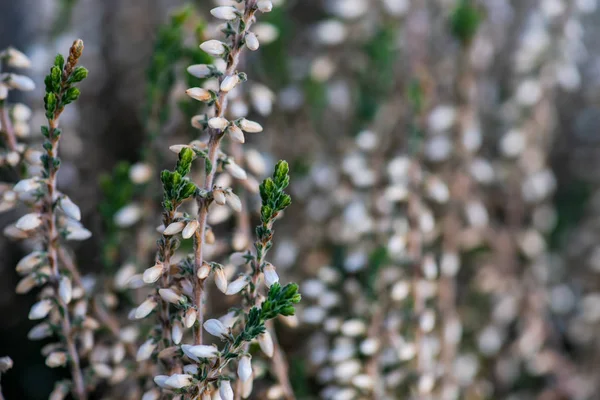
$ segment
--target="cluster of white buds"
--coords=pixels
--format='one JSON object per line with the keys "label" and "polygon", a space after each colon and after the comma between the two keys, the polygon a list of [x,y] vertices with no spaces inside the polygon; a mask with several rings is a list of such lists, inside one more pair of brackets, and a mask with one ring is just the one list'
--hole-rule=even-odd
{"label": "cluster of white buds", "polygon": [[[156,292],[149,295],[132,313],[134,319],[148,318],[156,309],[161,324],[138,350],[137,361],[145,362],[157,355],[163,366],[159,375],[154,375],[154,384],[168,392],[185,393],[186,398],[210,398],[215,394],[226,400],[234,400],[234,390],[239,397],[248,398],[252,390],[254,376],[248,344],[255,339],[270,358],[276,350],[274,341],[265,322],[280,314],[288,315],[294,311],[289,304],[299,301],[294,284],[281,288],[277,283],[279,279],[272,265],[265,266],[270,295],[263,296],[259,285],[267,248],[254,255],[248,251],[249,240],[234,247],[246,251],[238,263],[231,262],[225,265],[207,261],[211,254],[209,248],[217,242],[210,226],[224,221],[232,213],[246,212],[244,201],[234,193],[234,187],[244,187],[252,193],[259,193],[259,181],[239,164],[247,164],[252,174],[264,175],[264,160],[252,152],[252,163],[226,154],[219,146],[224,139],[238,146],[246,141],[245,134],[263,132],[260,124],[234,112],[226,106],[235,102],[235,94],[240,92],[241,84],[247,80],[246,74],[237,70],[242,50],[246,47],[251,50],[258,49],[260,35],[251,31],[258,12],[268,12],[273,8],[270,1],[247,0],[236,6],[220,6],[210,10],[213,16],[225,22],[221,27],[227,40],[206,40],[199,48],[216,59],[213,64],[192,65],[187,69],[191,75],[205,80],[204,86],[191,88],[185,93],[213,110],[192,118],[192,126],[208,133],[208,141],[194,141],[186,145],[176,145],[169,148],[180,157],[176,169],[163,172],[161,177],[165,194],[163,221],[155,265],[145,270],[141,277],[145,283],[156,285]],[[207,282],[211,277],[220,292],[228,296],[244,296],[244,306],[217,319],[205,319]],[[273,197],[273,213],[288,206],[290,198],[281,191],[288,184],[287,164],[280,163],[273,178],[276,185],[262,194]],[[196,186],[189,177],[193,160],[204,159],[206,177],[202,185]],[[194,242],[194,254],[177,261],[173,256],[181,240],[189,240]],[[198,205],[197,216],[191,216],[179,209],[186,199],[194,199]],[[222,347],[206,344],[204,331],[224,342]],[[237,378],[228,372],[227,363],[237,360]],[[147,399],[159,395],[154,387],[144,395]],[[252,260],[254,265],[252,275],[244,270]],[[275,216],[264,215],[270,220],[264,229],[270,229]],[[273,309],[261,307],[261,300],[273,305]],[[233,277],[237,269],[242,273]],[[237,381],[237,388],[231,381]]]}

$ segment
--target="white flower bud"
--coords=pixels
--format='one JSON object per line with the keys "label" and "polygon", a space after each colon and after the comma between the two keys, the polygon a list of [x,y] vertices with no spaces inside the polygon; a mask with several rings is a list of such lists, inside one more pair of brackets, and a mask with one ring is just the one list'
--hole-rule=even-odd
{"label": "white flower bud", "polygon": [[222,400],[234,400],[234,396],[233,389],[232,389],[230,381],[226,380],[221,380],[219,383],[219,394]]}
{"label": "white flower bud", "polygon": [[198,270],[197,275],[198,279],[203,280],[207,278],[211,270],[211,269],[210,265],[204,262],[200,268]]}
{"label": "white flower bud", "polygon": [[29,58],[25,54],[18,50],[12,47],[8,47],[4,52],[0,53],[0,58],[6,57],[6,61],[8,66],[15,68],[31,68],[31,62]]}
{"label": "white flower bud", "polygon": [[60,281],[59,286],[59,295],[63,301],[67,304],[71,303],[73,293],[71,280],[67,277],[63,276]]}
{"label": "white flower bud", "polygon": [[240,198],[234,193],[230,190],[228,190],[225,194],[227,201],[229,205],[233,210],[237,212],[241,212],[242,208],[242,204]]}
{"label": "white flower bud", "polygon": [[245,37],[245,43],[249,50],[254,51],[258,50],[260,46],[260,43],[255,33],[249,31]]}
{"label": "white flower bud", "polygon": [[211,68],[208,65],[204,64],[194,64],[196,65],[191,65],[187,68],[187,72],[193,76],[197,78],[203,79],[204,78],[210,77],[212,74]]}
{"label": "white flower bud", "polygon": [[143,395],[141,399],[142,400],[159,400],[160,398],[160,392],[156,389],[151,389],[153,390],[146,391]]}
{"label": "white flower bud", "polygon": [[0,74],[0,81],[10,88],[23,91],[31,91],[35,89],[35,84],[33,80],[26,76],[9,73],[10,74]]}
{"label": "white flower bud", "polygon": [[260,0],[259,2],[258,0],[257,6],[258,10],[264,13],[267,13],[272,11],[273,5],[272,1],[268,0]]}
{"label": "white flower bud", "polygon": [[193,326],[197,319],[197,313],[195,309],[191,308],[186,311],[186,313],[184,319],[184,324],[186,328],[190,328]]}
{"label": "white flower bud", "polygon": [[216,358],[219,354],[218,350],[215,346],[203,345],[196,345],[194,346],[190,345],[182,345],[181,348],[185,355],[196,362],[200,362],[200,359],[205,359]]}
{"label": "white flower bud", "polygon": [[29,231],[38,228],[42,224],[42,220],[40,215],[36,213],[30,213],[21,217],[15,224],[16,228],[17,228],[23,231]]}
{"label": "white flower bud", "polygon": [[81,241],[89,239],[92,235],[90,231],[85,228],[81,226],[72,226],[74,227],[69,227],[67,230],[66,239],[68,240],[72,240]]}
{"label": "white flower bud", "polygon": [[193,376],[186,374],[172,374],[164,383],[165,386],[175,389],[180,389],[184,387],[190,386],[192,384]]}
{"label": "white flower bud", "polygon": [[164,265],[162,263],[158,263],[155,265],[145,270],[143,274],[143,280],[146,284],[150,284],[156,282],[162,275],[164,269]]}
{"label": "white flower bud", "polygon": [[214,277],[216,285],[221,292],[226,293],[228,288],[228,284],[227,279],[224,272],[222,268],[219,268],[215,270],[215,277]]}
{"label": "white flower bud", "polygon": [[225,169],[235,178],[241,180],[246,180],[247,178],[247,174],[245,170],[238,165],[232,161],[230,161],[226,164],[225,165]]}
{"label": "white flower bud", "polygon": [[249,398],[252,392],[253,388],[253,381],[252,376],[251,378],[243,382],[242,387],[242,391],[241,395],[243,399],[245,399]]}
{"label": "white flower bud", "polygon": [[171,332],[173,343],[177,345],[181,342],[183,335],[183,329],[182,325],[180,321],[174,321],[173,324]]}
{"label": "white flower bud", "polygon": [[79,207],[67,196],[63,196],[59,202],[60,207],[67,216],[76,220],[79,221],[81,220],[81,212]]}
{"label": "white flower bud", "polygon": [[236,19],[238,17],[238,13],[236,8],[231,6],[221,6],[219,7],[213,8],[210,12],[215,18],[229,21],[232,20]]}
{"label": "white flower bud", "polygon": [[172,289],[168,288],[163,288],[158,291],[161,298],[165,301],[175,304],[182,303],[185,299],[185,298]]}
{"label": "white flower bud", "polygon": [[244,382],[251,378],[253,371],[252,373],[251,357],[247,355],[240,357],[240,359],[238,365],[237,373],[240,379]]}
{"label": "white flower bud", "polygon": [[46,358],[45,362],[48,367],[53,368],[60,367],[66,365],[67,361],[67,354],[64,352],[53,352]]}
{"label": "white flower bud", "polygon": [[156,347],[156,343],[151,339],[149,339],[141,345],[137,352],[136,359],[137,362],[148,360],[152,355]]}
{"label": "white flower bud", "polygon": [[258,133],[263,131],[263,127],[258,123],[244,118],[240,120],[239,125],[242,130],[249,133]]}
{"label": "white flower bud", "polygon": [[261,349],[265,355],[269,358],[273,356],[274,352],[274,346],[272,338],[269,332],[265,331],[264,333],[258,336],[258,342]]}
{"label": "white flower bud", "polygon": [[228,92],[234,89],[241,81],[240,76],[239,78],[238,74],[232,74],[234,75],[227,76],[224,78],[220,86],[220,90],[224,92]]}
{"label": "white flower bud", "polygon": [[225,44],[217,40],[209,40],[205,42],[203,42],[200,46],[200,48],[207,53],[214,56],[219,56],[224,54],[227,50]]}
{"label": "white flower bud", "polygon": [[151,179],[153,174],[153,170],[151,166],[145,163],[137,163],[132,165],[129,171],[129,177],[132,182],[136,184],[142,184],[146,183]]}
{"label": "white flower bud", "polygon": [[196,100],[204,102],[210,101],[212,99],[212,95],[211,92],[205,89],[197,87],[196,87],[186,90],[186,94],[190,97]]}
{"label": "white flower bud", "polygon": [[116,225],[122,228],[126,228],[132,226],[139,221],[142,215],[142,210],[140,206],[136,204],[129,204],[122,208],[115,214],[113,218]]}
{"label": "white flower bud", "polygon": [[37,190],[41,187],[41,185],[40,181],[36,178],[31,178],[29,179],[24,179],[19,181],[13,188],[14,191],[18,193],[24,193],[31,192]]}
{"label": "white flower bud", "polygon": [[97,376],[104,379],[110,378],[113,372],[111,368],[107,365],[102,363],[96,363],[91,366],[93,371],[96,375]]}
{"label": "white flower bud", "polygon": [[16,271],[20,274],[27,274],[31,272],[38,266],[39,266],[42,261],[45,257],[45,253],[40,251],[34,251],[21,259],[17,264]]}
{"label": "white flower bud", "polygon": [[221,130],[221,131],[226,129],[229,123],[229,121],[225,118],[220,117],[216,117],[208,120],[208,126],[214,129]]}
{"label": "white flower bud", "polygon": [[229,332],[227,327],[220,321],[216,319],[209,319],[203,324],[204,328],[208,333],[212,335],[220,338],[224,338]]}
{"label": "white flower bud", "polygon": [[228,127],[227,132],[232,140],[235,142],[240,143],[245,143],[245,138],[243,132],[237,125],[233,124],[232,124]]}
{"label": "white flower bud", "polygon": [[34,274],[25,277],[21,280],[19,282],[16,287],[15,292],[18,294],[25,294],[27,293],[37,285],[37,282]]}
{"label": "white flower bud", "polygon": [[52,335],[52,330],[51,326],[47,323],[42,323],[35,326],[29,331],[27,336],[29,340],[39,340],[44,339]]}
{"label": "white flower bud", "polygon": [[264,267],[263,272],[265,280],[265,284],[269,287],[270,287],[275,283],[279,282],[279,277],[273,265],[269,263],[266,263],[268,264]]}
{"label": "white flower bud", "polygon": [[156,300],[152,297],[149,297],[137,307],[134,314],[134,318],[137,319],[142,319],[149,315],[157,306],[157,304]]}
{"label": "white flower bud", "polygon": [[234,295],[240,292],[241,291],[248,285],[249,281],[247,276],[241,276],[234,281],[230,283],[229,284],[225,293],[227,295]]}
{"label": "white flower bud", "polygon": [[31,308],[28,317],[31,320],[37,320],[45,318],[53,307],[52,301],[48,299],[44,299],[34,304]]}
{"label": "white flower bud", "polygon": [[165,375],[158,375],[153,378],[153,379],[156,384],[162,388],[165,388],[167,379],[169,379],[169,376]]}
{"label": "white flower bud", "polygon": [[226,203],[226,199],[224,191],[219,189],[215,189],[212,193],[213,194],[213,198],[216,204],[221,205],[225,205]]}
{"label": "white flower bud", "polygon": [[185,227],[182,232],[182,236],[184,239],[188,239],[192,237],[196,232],[199,226],[199,222],[198,221],[194,219],[194,220],[190,221]]}
{"label": "white flower bud", "polygon": [[179,233],[185,228],[186,224],[186,223],[182,221],[177,221],[179,222],[174,222],[167,226],[163,232],[163,235],[168,236],[174,235]]}

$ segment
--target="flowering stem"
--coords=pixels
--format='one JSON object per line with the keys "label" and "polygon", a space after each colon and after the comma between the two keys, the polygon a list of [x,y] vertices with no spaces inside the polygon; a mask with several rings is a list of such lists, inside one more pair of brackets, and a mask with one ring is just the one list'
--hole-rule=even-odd
{"label": "flowering stem", "polygon": [[[199,224],[194,243],[194,302],[198,315],[197,319],[198,323],[195,325],[194,340],[195,344],[202,344],[203,307],[205,302],[204,280],[197,278],[197,273],[202,266],[204,257],[203,252],[204,236],[207,225],[208,209],[212,200],[210,197],[204,197],[200,196],[197,198],[198,206],[198,215],[197,219]],[[244,30],[235,34],[233,38],[232,47],[227,62],[227,68],[221,80],[234,75],[239,62],[239,56],[243,47],[243,39],[246,32],[251,26],[255,11],[256,0],[247,0],[244,12],[242,19]],[[218,152],[224,133],[218,130],[213,129],[209,129],[210,138],[208,144],[208,150],[207,161],[210,168],[206,176],[203,188],[206,193],[211,191],[217,170]],[[215,104],[215,117],[223,117],[227,108],[227,92],[220,91]]]}
{"label": "flowering stem", "polygon": [[[52,113],[48,117],[48,134],[45,148],[47,157],[45,164],[47,177],[46,186],[47,190],[42,202],[42,214],[45,220],[47,256],[52,275],[52,282],[58,295],[58,287],[61,277],[58,262],[60,244],[56,215],[54,211],[54,201],[56,189],[56,178],[60,163],[57,158],[60,132],[58,128],[60,115],[64,109],[63,99],[67,92],[69,85],[68,81],[81,55],[84,43],[80,40],[76,40],[71,48],[68,60],[62,71],[60,82],[60,88],[56,97],[56,103],[53,110],[46,108]],[[68,307],[63,299],[57,295],[56,299],[60,309],[62,334],[69,357],[73,382],[73,395],[79,400],[87,400],[87,395],[83,375],[81,370],[79,356],[75,345]]]}

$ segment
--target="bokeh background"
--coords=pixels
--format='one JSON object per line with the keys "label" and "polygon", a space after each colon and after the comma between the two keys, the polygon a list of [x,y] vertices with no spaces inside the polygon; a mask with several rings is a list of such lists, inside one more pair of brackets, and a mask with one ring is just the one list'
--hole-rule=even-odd
{"label": "bokeh background", "polygon": [[[385,329],[411,330],[425,311],[401,297],[402,285],[411,274],[411,217],[423,231],[422,256],[431,256],[441,268],[432,279],[440,285],[426,307],[441,321],[436,346],[444,349],[430,357],[455,370],[454,384],[461,388],[461,399],[598,399],[600,346],[597,334],[600,322],[600,74],[599,11],[594,0],[284,0],[264,21],[261,51],[245,55],[243,67],[250,77],[249,89],[232,102],[232,113],[251,116],[265,126],[265,133],[248,138],[248,148],[259,150],[268,166],[282,157],[291,163],[294,203],[278,226],[273,262],[286,280],[305,282],[305,298],[296,328],[281,326],[281,340],[292,366],[293,381],[299,398],[387,398],[376,393],[366,397],[350,397],[344,388],[362,392],[343,378],[332,351],[358,353],[359,339],[340,330],[344,321],[358,319],[371,326],[374,319],[385,319]],[[43,122],[42,79],[55,54],[66,51],[74,38],[83,38],[86,48],[82,63],[91,71],[78,106],[64,116],[60,185],[82,208],[84,223],[95,235],[75,249],[81,271],[111,278],[124,263],[133,262],[141,271],[152,257],[153,235],[140,235],[140,224],[158,225],[160,189],[140,188],[128,180],[130,166],[143,161],[156,171],[174,162],[167,145],[191,141],[199,134],[188,122],[197,111],[183,93],[192,82],[184,67],[203,58],[196,44],[217,32],[208,17],[213,1],[135,0],[0,0],[0,49],[13,45],[28,54],[34,65],[28,73],[39,85],[35,92],[10,98],[28,104],[34,112],[27,141],[39,140],[38,127]],[[45,368],[39,343],[27,341],[27,313],[36,296],[16,296],[14,266],[27,249],[5,238],[0,239],[0,355],[11,355],[16,365],[1,381],[7,399],[43,399],[64,371]],[[392,375],[412,368],[383,363],[381,380],[398,396],[411,379]],[[228,237],[253,221],[240,221],[227,215],[213,223],[217,236]],[[143,209],[143,216],[123,230],[116,215],[131,203]],[[446,347],[448,327],[460,320],[462,339]],[[416,211],[404,204],[412,190],[423,194],[423,206]],[[18,209],[0,216],[2,228],[21,215]],[[401,177],[415,173],[405,160],[419,164],[417,183]],[[370,356],[362,354],[357,368],[368,368]],[[460,271],[452,272],[454,255],[460,255]]]}

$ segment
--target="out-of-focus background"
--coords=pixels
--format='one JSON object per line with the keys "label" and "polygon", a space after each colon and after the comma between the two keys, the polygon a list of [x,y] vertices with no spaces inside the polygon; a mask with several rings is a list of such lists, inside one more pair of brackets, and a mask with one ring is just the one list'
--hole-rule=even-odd
{"label": "out-of-focus background", "polygon": [[[400,398],[402,392],[419,398],[450,399],[443,388],[459,388],[460,399],[599,399],[600,253],[600,11],[592,0],[283,0],[260,21],[261,49],[245,55],[241,68],[250,76],[248,88],[231,102],[231,115],[249,115],[265,127],[265,133],[248,137],[246,158],[260,179],[265,174],[255,153],[260,152],[268,167],[281,158],[291,163],[293,204],[277,227],[273,260],[283,279],[299,281],[304,294],[296,328],[280,327],[298,399]],[[142,202],[142,192],[127,179],[131,165],[141,162],[151,165],[156,179],[160,169],[174,163],[168,145],[193,141],[199,134],[188,122],[198,109],[183,95],[190,82],[184,67],[203,60],[197,44],[218,32],[207,11],[218,2],[159,0],[0,0],[0,50],[12,44],[30,57],[34,66],[27,72],[38,85],[36,91],[11,97],[34,110],[26,140],[35,144],[43,118],[43,78],[56,53],[67,51],[74,38],[82,38],[87,46],[81,63],[90,70],[79,103],[64,115],[59,186],[81,206],[84,222],[94,235],[75,249],[81,272],[110,277],[124,264],[133,262],[141,271],[152,258],[153,237],[136,237],[136,225],[119,221],[118,212],[132,203],[144,211],[145,224],[159,225],[160,188]],[[39,344],[26,338],[33,323],[26,318],[35,295],[19,296],[13,291],[19,279],[13,267],[27,249],[6,238],[0,239],[0,355],[10,355],[16,366],[1,379],[6,399],[43,399],[66,370],[46,368]],[[414,278],[406,255],[415,256],[435,262],[417,278],[437,284],[418,307],[419,298],[407,299],[402,284]],[[377,356],[363,349],[368,327],[390,341]],[[361,386],[362,371],[378,370],[382,389],[372,394]],[[228,237],[241,223],[226,215],[213,223],[217,236]],[[454,371],[453,379],[433,372],[436,390],[428,392],[425,377],[438,364]],[[419,331],[432,341],[416,350],[406,345]],[[0,216],[2,228],[21,215],[18,208]],[[419,207],[408,206],[412,193],[420,193]],[[407,367],[415,352],[422,361],[416,368]],[[427,317],[430,310],[437,324],[429,330]],[[367,327],[354,333],[350,320]],[[420,243],[410,236],[416,222]],[[186,15],[176,24],[172,15]]]}

